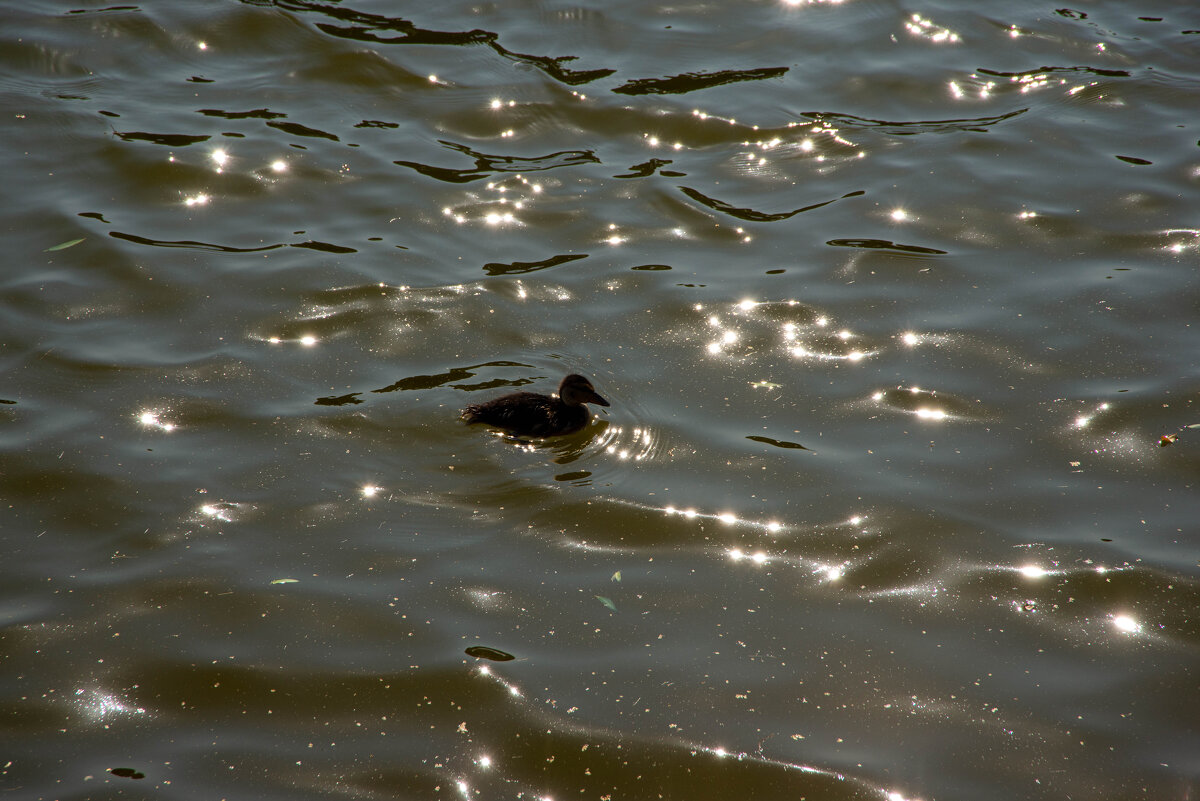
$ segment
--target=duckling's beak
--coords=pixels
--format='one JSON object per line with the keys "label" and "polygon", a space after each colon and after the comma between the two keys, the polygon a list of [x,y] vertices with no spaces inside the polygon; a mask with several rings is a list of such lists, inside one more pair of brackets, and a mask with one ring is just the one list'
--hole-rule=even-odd
{"label": "duckling's beak", "polygon": [[589,388],[588,392],[588,396],[585,400],[585,402],[595,404],[606,407],[610,406],[610,403],[598,394],[592,389]]}

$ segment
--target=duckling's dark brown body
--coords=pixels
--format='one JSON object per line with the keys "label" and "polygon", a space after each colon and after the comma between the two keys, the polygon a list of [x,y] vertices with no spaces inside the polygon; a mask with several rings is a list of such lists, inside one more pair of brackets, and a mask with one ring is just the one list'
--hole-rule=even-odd
{"label": "duckling's dark brown body", "polygon": [[516,436],[531,437],[545,437],[574,433],[585,427],[590,418],[587,402],[609,407],[608,402],[596,393],[589,380],[579,374],[569,374],[562,380],[557,396],[528,392],[516,392],[479,404],[468,405],[462,412],[462,418],[468,423],[482,423],[503,429]]}

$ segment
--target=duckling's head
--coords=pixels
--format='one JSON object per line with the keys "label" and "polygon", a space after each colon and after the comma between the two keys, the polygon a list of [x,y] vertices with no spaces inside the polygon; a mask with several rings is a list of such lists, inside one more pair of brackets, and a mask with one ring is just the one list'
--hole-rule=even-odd
{"label": "duckling's head", "polygon": [[584,376],[577,374],[568,374],[560,383],[558,394],[561,400],[568,405],[578,405],[591,403],[606,407],[610,405],[605,399],[597,394],[589,380]]}

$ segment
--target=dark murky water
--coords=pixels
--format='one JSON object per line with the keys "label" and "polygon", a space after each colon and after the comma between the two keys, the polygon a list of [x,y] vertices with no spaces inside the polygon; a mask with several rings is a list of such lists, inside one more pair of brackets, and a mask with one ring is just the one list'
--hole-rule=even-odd
{"label": "dark murky water", "polygon": [[[5,261],[0,280],[3,721],[0,785],[13,798],[813,799],[1193,799],[1200,787],[1200,457],[1200,274],[1200,11],[1181,4],[817,3],[640,4],[300,2],[294,0],[125,5],[34,3],[1,11]],[[456,422],[459,408],[517,386],[548,391],[566,371],[584,372],[612,404],[580,435],[521,445]]]}

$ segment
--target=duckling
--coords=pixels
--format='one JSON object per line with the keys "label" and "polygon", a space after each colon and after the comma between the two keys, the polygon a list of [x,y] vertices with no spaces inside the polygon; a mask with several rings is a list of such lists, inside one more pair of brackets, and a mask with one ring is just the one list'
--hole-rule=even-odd
{"label": "duckling", "polygon": [[588,379],[578,374],[569,374],[562,379],[556,396],[522,391],[508,394],[480,404],[471,404],[464,409],[461,416],[468,424],[482,423],[505,430],[514,436],[531,437],[546,437],[574,433],[585,427],[591,417],[586,404],[591,403],[607,407],[611,405],[596,392]]}

